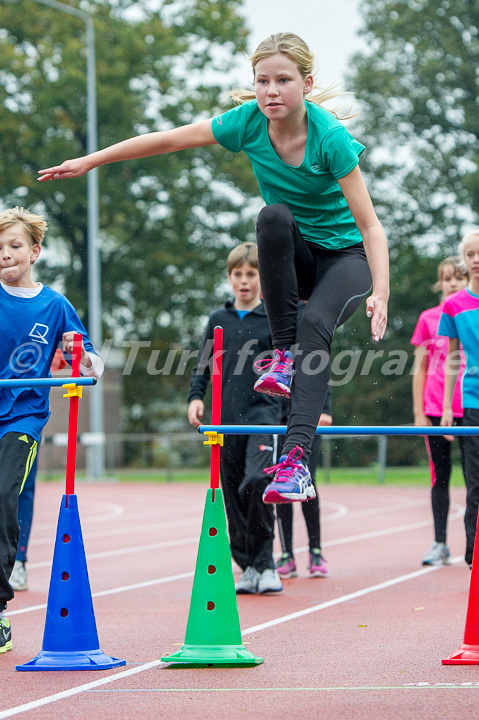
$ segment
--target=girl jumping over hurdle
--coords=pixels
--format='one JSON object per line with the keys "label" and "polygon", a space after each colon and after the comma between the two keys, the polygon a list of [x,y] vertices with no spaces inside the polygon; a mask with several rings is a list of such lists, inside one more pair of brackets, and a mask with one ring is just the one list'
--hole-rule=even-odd
{"label": "girl jumping over hurdle", "polygon": [[[366,315],[371,318],[371,331],[374,341],[382,340],[386,329],[389,290],[387,242],[357,164],[365,147],[351,136],[334,113],[322,105],[335,94],[317,92],[313,74],[313,57],[304,41],[292,33],[279,33],[264,40],[251,57],[255,91],[234,91],[230,94],[240,105],[214,118],[167,131],[149,133],[129,139],[99,151],[40,171],[41,180],[76,178],[101,165],[219,143],[233,152],[245,152],[250,160],[266,205],[260,212],[257,221],[260,280],[273,339],[274,357],[255,386],[258,391],[291,398],[291,409],[283,453],[278,464],[269,470],[274,476],[262,497],[267,504],[306,500],[315,494],[307,464],[318,418],[324,404],[330,373],[330,350],[334,330],[348,320],[366,296]],[[297,319],[298,300],[309,300],[299,323]]]}

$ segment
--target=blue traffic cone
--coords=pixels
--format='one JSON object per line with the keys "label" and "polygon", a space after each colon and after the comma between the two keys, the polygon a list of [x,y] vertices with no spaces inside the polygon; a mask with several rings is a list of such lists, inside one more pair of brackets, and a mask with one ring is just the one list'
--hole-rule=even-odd
{"label": "blue traffic cone", "polygon": [[107,656],[100,649],[94,613],[76,495],[63,495],[60,511],[51,576],[42,650],[37,656],[25,664],[16,666],[17,671],[103,670],[125,665],[126,661]]}

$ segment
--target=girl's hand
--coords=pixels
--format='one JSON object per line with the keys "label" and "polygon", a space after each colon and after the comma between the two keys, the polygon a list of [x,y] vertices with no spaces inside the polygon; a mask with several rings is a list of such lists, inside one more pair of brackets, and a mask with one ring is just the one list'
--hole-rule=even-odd
{"label": "girl's hand", "polygon": [[366,315],[371,318],[371,331],[373,340],[377,342],[383,339],[387,325],[387,300],[373,293],[366,301]]}
{"label": "girl's hand", "polygon": [[[440,425],[444,427],[449,427],[453,425],[454,419],[453,415],[452,408],[443,409],[443,414],[441,420]],[[445,439],[451,442],[454,440],[454,436],[450,435],[444,435]]]}
{"label": "girl's hand", "polygon": [[41,177],[37,178],[41,182],[53,179],[66,179],[75,178],[83,175],[93,168],[87,156],[65,161],[60,165],[37,171]]}

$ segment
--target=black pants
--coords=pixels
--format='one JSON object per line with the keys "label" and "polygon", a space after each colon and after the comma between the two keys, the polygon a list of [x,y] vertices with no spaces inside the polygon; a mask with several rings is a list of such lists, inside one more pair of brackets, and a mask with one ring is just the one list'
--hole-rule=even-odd
{"label": "black pants", "polygon": [[31,436],[17,432],[6,433],[0,440],[0,611],[6,607],[7,602],[15,596],[9,580],[15,560],[19,535],[18,514],[18,497],[24,482],[33,464],[36,455],[38,443]]}
{"label": "black pants", "polygon": [[[308,465],[316,490],[316,497],[305,502],[300,503],[306,525],[310,550],[315,548],[320,549],[321,545],[320,518],[320,506],[319,495],[315,483],[315,475],[320,453],[321,441],[321,436],[315,435],[313,442]],[[280,540],[283,553],[294,555],[293,550],[293,503],[276,505],[276,510],[278,530]],[[278,449],[278,455],[283,453],[282,449]],[[284,436],[280,436],[279,444]]]}
{"label": "black pants", "polygon": [[[450,502],[449,486],[452,467],[451,455],[452,451],[452,443],[441,436],[424,436],[429,459],[432,479],[431,498],[435,535],[435,542],[446,543],[447,531],[447,524]],[[464,438],[460,435],[458,439],[460,450],[462,467],[464,473]],[[433,426],[439,426],[441,418],[428,416]],[[463,420],[457,417],[456,424],[461,425]]]}
{"label": "black pants", "polygon": [[225,437],[224,446],[221,453],[220,468],[232,557],[242,569],[251,566],[261,573],[266,569],[275,567],[273,556],[274,524],[274,514],[273,505],[262,503],[262,496],[267,484],[271,481],[272,476],[264,473],[264,469],[273,464],[273,449],[276,441],[273,436],[267,435],[234,436],[230,435]]}
{"label": "black pants", "polygon": [[[303,449],[304,459],[308,460],[317,423],[325,401],[330,373],[329,357],[334,330],[352,315],[371,288],[371,275],[362,243],[340,250],[330,250],[305,241],[290,210],[281,203],[262,208],[257,220],[257,236],[259,259],[259,270],[264,301],[272,333],[274,349],[295,346],[296,372],[292,386],[291,399],[291,411],[284,448],[284,452],[288,452],[298,445]],[[298,299],[308,301],[297,326]]]}
{"label": "black pants", "polygon": [[[469,565],[472,561],[476,531],[477,517],[479,502],[479,435],[472,435],[470,436],[464,436],[464,463],[466,486],[467,490],[466,497],[466,508],[464,520],[466,535],[466,547],[465,560]],[[464,408],[464,412],[462,425],[468,427],[479,426],[479,409],[474,409]]]}

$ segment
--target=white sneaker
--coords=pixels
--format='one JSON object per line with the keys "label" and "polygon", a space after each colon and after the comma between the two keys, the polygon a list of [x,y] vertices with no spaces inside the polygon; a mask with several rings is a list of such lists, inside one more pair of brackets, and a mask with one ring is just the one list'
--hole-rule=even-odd
{"label": "white sneaker", "polygon": [[422,560],[422,565],[432,565],[449,564],[450,551],[447,545],[443,543],[434,542],[429,551],[425,555]]}
{"label": "white sneaker", "polygon": [[279,592],[283,590],[283,586],[279,575],[276,569],[270,569],[268,568],[261,573],[258,582],[258,593],[275,592]]}
{"label": "white sneaker", "polygon": [[239,580],[235,584],[235,589],[237,594],[255,594],[258,590],[258,582],[260,578],[260,575],[254,567],[248,566],[243,572]]}
{"label": "white sneaker", "polygon": [[28,580],[26,566],[24,562],[17,560],[16,559],[12,573],[9,580],[10,584],[15,591],[24,591],[28,589]]}

